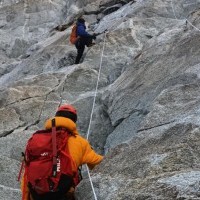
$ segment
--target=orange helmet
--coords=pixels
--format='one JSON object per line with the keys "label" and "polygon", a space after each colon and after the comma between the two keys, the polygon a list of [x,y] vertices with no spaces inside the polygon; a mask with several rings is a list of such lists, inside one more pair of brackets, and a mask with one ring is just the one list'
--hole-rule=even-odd
{"label": "orange helmet", "polygon": [[57,112],[60,111],[68,111],[76,115],[77,115],[77,111],[76,110],[73,106],[69,104],[65,104],[65,105],[60,106],[57,111]]}

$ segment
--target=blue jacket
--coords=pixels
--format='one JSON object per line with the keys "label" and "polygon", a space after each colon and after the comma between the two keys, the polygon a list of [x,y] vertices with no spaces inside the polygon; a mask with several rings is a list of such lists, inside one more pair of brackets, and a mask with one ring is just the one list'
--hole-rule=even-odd
{"label": "blue jacket", "polygon": [[85,24],[78,22],[77,23],[77,36],[84,37],[92,37],[92,35],[90,35],[90,34],[86,32],[86,28]]}

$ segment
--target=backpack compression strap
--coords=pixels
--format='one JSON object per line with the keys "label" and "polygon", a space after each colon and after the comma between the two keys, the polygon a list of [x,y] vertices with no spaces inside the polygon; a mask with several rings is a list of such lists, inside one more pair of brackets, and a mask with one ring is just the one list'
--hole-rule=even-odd
{"label": "backpack compression strap", "polygon": [[55,118],[53,118],[52,121],[52,140],[53,154],[53,172],[52,176],[55,177],[56,177],[57,171],[57,154],[56,139],[56,127]]}

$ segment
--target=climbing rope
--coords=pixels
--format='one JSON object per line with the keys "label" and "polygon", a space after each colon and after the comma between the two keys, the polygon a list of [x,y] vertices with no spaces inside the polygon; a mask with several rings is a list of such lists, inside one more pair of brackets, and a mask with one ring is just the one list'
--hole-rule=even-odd
{"label": "climbing rope", "polygon": [[67,73],[64,77],[62,84],[62,86],[60,94],[60,101],[58,106],[59,108],[62,104],[63,98],[64,86],[66,82],[66,79],[68,75]]}
{"label": "climbing rope", "polygon": [[[177,18],[174,7],[173,0],[171,0],[171,5],[172,9],[175,19],[179,20],[181,20]],[[186,18],[184,19],[186,22],[187,23],[197,30],[198,31],[200,32],[200,29],[195,26]]]}
{"label": "climbing rope", "polygon": [[[106,40],[106,33],[105,31],[104,36],[103,45],[102,52],[101,56],[99,69],[97,81],[96,86],[94,98],[92,107],[92,111],[91,112],[89,124],[87,134],[87,138],[86,136],[87,140],[89,138],[91,125],[93,115],[94,111],[95,104],[96,100],[97,92],[98,92],[98,88],[100,77],[102,66],[102,64],[104,52]],[[92,189],[94,197],[95,200],[97,200],[97,196],[95,190],[94,191],[94,186],[92,181],[89,169],[87,165],[86,166],[89,179]]]}
{"label": "climbing rope", "polygon": [[87,138],[86,136],[87,140],[89,138],[91,125],[93,115],[95,104],[97,94],[98,90],[98,88],[100,77],[102,66],[103,57],[104,53],[106,38],[106,33],[104,33],[104,38],[102,52],[101,56],[99,69],[97,81],[96,86],[94,98],[93,102],[92,109],[90,117],[89,125],[87,133]]}
{"label": "climbing rope", "polygon": [[178,19],[176,16],[176,15],[173,4],[173,0],[171,0],[171,5],[172,9],[175,19],[179,20]]}
{"label": "climbing rope", "polygon": [[[104,33],[104,39],[102,51],[99,70],[97,81],[95,93],[93,103],[92,110],[91,112],[89,125],[87,135],[87,139],[89,138],[91,125],[93,115],[94,111],[95,103],[98,90],[98,86],[101,72],[102,64],[103,57],[104,53],[106,38],[106,33]],[[90,174],[88,166],[86,166],[87,168],[88,175],[92,189],[94,196],[95,200],[97,200],[97,196],[95,192],[92,180]],[[179,20],[176,15],[173,4],[173,0],[171,0],[171,5],[175,19]],[[195,26],[186,18],[185,17],[186,23],[190,24],[193,28],[194,28],[199,31],[200,31],[200,29],[199,29]]]}
{"label": "climbing rope", "polygon": [[22,190],[18,189],[17,189],[6,186],[0,184],[0,188],[3,190],[7,190],[15,192],[20,192]]}
{"label": "climbing rope", "polygon": [[[103,46],[102,51],[100,62],[98,75],[97,80],[95,91],[93,103],[91,112],[89,124],[87,134],[87,138],[86,136],[87,140],[89,138],[91,125],[93,115],[94,111],[95,104],[96,100],[97,93],[98,91],[98,87],[101,73],[103,57],[104,53],[105,46],[106,40],[106,34],[108,33],[104,32]],[[97,196],[95,190],[94,191],[94,186],[92,181],[89,169],[87,165],[86,166],[89,179],[92,189],[95,200],[97,200]],[[64,90],[64,86],[65,80],[67,76],[66,74],[63,82],[63,86],[60,93],[60,100],[58,108],[62,103],[62,98],[63,100],[62,94]]]}
{"label": "climbing rope", "polygon": [[189,21],[187,20],[189,19],[185,19],[188,24],[189,24],[198,31],[200,32],[200,29],[199,29],[195,26]]}

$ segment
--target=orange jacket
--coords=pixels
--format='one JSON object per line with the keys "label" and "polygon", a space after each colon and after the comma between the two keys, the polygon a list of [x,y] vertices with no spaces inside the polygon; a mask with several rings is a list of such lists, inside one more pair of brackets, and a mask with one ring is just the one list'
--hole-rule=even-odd
{"label": "orange jacket", "polygon": [[[95,152],[91,147],[88,141],[81,136],[79,134],[77,130],[76,125],[73,121],[67,118],[61,117],[55,117],[56,121],[56,127],[64,127],[70,131],[68,132],[71,132],[73,136],[69,137],[68,141],[68,145],[65,147],[69,149],[69,152],[74,161],[74,164],[73,169],[76,170],[80,166],[84,164],[87,164],[90,169],[91,169],[102,161],[103,157]],[[23,176],[21,185],[22,195],[22,200],[29,200],[28,193],[29,195],[28,187],[26,187],[26,177],[24,177]],[[46,121],[45,125],[45,129],[50,129],[52,126],[51,119],[50,119]]]}
{"label": "orange jacket", "polygon": [[[88,167],[91,169],[96,165],[100,163],[103,158],[103,156],[96,154],[94,150],[91,147],[88,141],[79,135],[78,130],[77,132],[76,124],[71,120],[67,118],[61,117],[55,117],[56,121],[56,127],[64,127],[68,129],[75,137],[70,137],[68,141],[68,147],[70,154],[75,162],[76,166],[78,167],[84,164],[88,164]],[[52,125],[51,122],[52,119],[49,119],[45,124],[45,128],[48,129],[50,129]]]}

